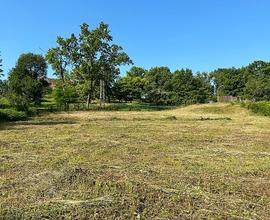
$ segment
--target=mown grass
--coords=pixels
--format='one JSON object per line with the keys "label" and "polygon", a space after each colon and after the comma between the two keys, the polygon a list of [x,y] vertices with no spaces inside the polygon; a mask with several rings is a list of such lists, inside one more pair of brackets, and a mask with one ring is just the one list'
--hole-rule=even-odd
{"label": "mown grass", "polygon": [[0,214],[1,218],[48,219],[208,219],[270,219],[270,118],[252,115],[248,110],[235,105],[225,104],[209,104],[159,111],[99,111],[50,114],[27,121],[2,123],[0,133]]}

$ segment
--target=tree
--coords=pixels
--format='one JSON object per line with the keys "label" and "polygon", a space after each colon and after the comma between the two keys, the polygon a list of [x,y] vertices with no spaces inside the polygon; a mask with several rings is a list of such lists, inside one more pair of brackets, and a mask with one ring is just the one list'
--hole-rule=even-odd
{"label": "tree", "polygon": [[197,94],[196,103],[203,103],[208,102],[214,100],[214,85],[212,84],[212,80],[209,74],[208,74],[204,72],[202,73],[197,73],[195,79],[198,83],[198,89]]}
{"label": "tree", "polygon": [[83,90],[79,93],[86,97],[86,102],[88,109],[95,93],[98,85],[100,89],[100,103],[102,104],[105,100],[105,94],[110,95],[112,92],[112,86],[115,80],[120,73],[119,66],[132,63],[127,54],[123,52],[122,47],[112,43],[113,38],[110,33],[109,26],[102,21],[97,28],[90,30],[88,24],[84,23],[80,26],[80,33],[77,39],[73,33],[71,37],[66,39],[58,37],[57,42],[58,46],[49,50],[47,53],[46,57],[48,61],[52,66],[58,76],[62,81],[61,89],[65,89],[64,84],[67,76],[75,81],[75,86]]}
{"label": "tree", "polygon": [[[0,96],[3,96],[7,94],[8,89],[8,85],[6,80],[2,80],[0,79]],[[3,77],[2,62],[1,56],[0,58],[0,78],[2,77]]]}
{"label": "tree", "polygon": [[103,44],[101,48],[101,53],[100,57],[98,61],[100,66],[100,74],[101,72],[100,79],[100,106],[103,106],[106,98],[106,92],[108,96],[110,94],[111,94],[112,85],[117,77],[119,76],[120,72],[119,66],[122,65],[128,64],[132,64],[132,62],[128,55],[124,52],[121,46],[114,44],[110,45],[110,43],[108,42]]}
{"label": "tree", "polygon": [[239,97],[243,96],[244,92],[245,85],[247,81],[246,76],[244,72],[244,69],[228,68],[222,68],[224,69],[219,69],[212,72],[211,76],[214,80],[216,85],[217,95],[220,96],[232,96]]}
{"label": "tree", "polygon": [[126,76],[119,79],[118,79],[114,85],[113,90],[114,97],[120,101],[124,100],[124,101],[143,100],[143,96],[145,85],[145,79],[142,78],[137,76],[132,77],[129,75]]}
{"label": "tree", "polygon": [[101,47],[107,42],[111,41],[112,39],[111,35],[109,34],[108,25],[101,23],[98,25],[100,26],[93,30],[89,30],[89,25],[84,22],[81,26],[81,30],[78,41],[79,41],[78,58],[76,61],[78,64],[75,71],[77,80],[82,82],[85,85],[87,97],[86,103],[88,108],[92,100],[96,84],[100,77],[100,69],[101,71],[100,65],[97,60],[100,55]]}
{"label": "tree", "polygon": [[[77,85],[76,86],[85,90],[81,93],[86,95],[86,102],[88,109],[97,87],[98,85],[100,88],[100,95],[101,105],[105,100],[105,93],[110,94],[111,92],[112,85],[117,77],[120,73],[119,66],[125,64],[133,63],[132,62],[126,53],[124,53],[121,47],[115,44],[112,44],[112,38],[107,24],[101,22],[97,28],[90,30],[88,24],[84,23],[81,25],[81,29],[78,40],[73,33],[70,39],[66,39],[59,38],[58,42],[61,46],[57,51],[61,52],[60,58],[55,61],[53,60],[49,63],[57,64],[56,67],[63,63],[65,68],[57,68],[60,69],[64,69],[66,73],[67,71],[65,67],[69,64],[74,65],[71,72]],[[55,50],[48,51],[48,57],[51,58],[50,54]],[[59,62],[60,59],[63,62]]]}
{"label": "tree", "polygon": [[169,104],[170,102],[171,85],[170,82],[172,75],[169,68],[167,67],[154,67],[156,68],[152,68],[146,73],[145,78],[146,84],[145,88],[145,92],[146,100],[152,103],[159,104]]}
{"label": "tree", "polygon": [[263,100],[269,101],[270,99],[270,63],[261,61],[256,61],[248,65],[245,69],[245,73],[247,77],[247,81],[245,85],[244,94],[245,92],[245,98],[256,101],[265,101]]}
{"label": "tree", "polygon": [[0,80],[0,96],[7,96],[8,94],[9,89],[8,82],[7,80]]}
{"label": "tree", "polygon": [[57,86],[53,92],[53,96],[56,102],[60,107],[64,106],[64,110],[66,111],[69,110],[69,104],[72,103],[76,102],[78,97],[76,90],[74,86],[69,84],[65,84],[65,88],[61,87],[61,85]]}
{"label": "tree", "polygon": [[11,94],[10,98],[12,104],[18,108],[23,108],[21,109],[27,108],[28,105],[32,103],[36,104],[40,103],[44,90],[47,85],[46,77],[47,75],[47,65],[45,60],[42,55],[39,55],[31,53],[23,54],[19,57],[15,67],[11,70],[8,77]]}
{"label": "tree", "polygon": [[113,87],[113,94],[115,98],[121,101],[124,100],[124,101],[143,100],[146,82],[145,78],[144,78],[147,72],[148,71],[140,67],[133,66],[128,72],[127,70],[126,76],[122,77],[119,78],[115,83]]}
{"label": "tree", "polygon": [[144,77],[147,72],[148,71],[140,67],[133,66],[127,73],[127,76],[130,77],[137,77],[144,78]]}
{"label": "tree", "polygon": [[[2,60],[0,55],[0,79],[3,76],[3,70],[2,70]],[[1,55],[1,54],[0,54]]]}
{"label": "tree", "polygon": [[[63,105],[65,110],[67,110],[71,99],[67,98],[67,97],[71,97],[76,96],[75,89],[71,89],[71,84],[70,86],[72,68],[77,64],[75,60],[78,60],[78,46],[77,39],[73,33],[69,38],[65,39],[61,37],[57,37],[57,47],[49,49],[46,55],[46,59],[50,65],[51,64],[52,68],[55,72],[54,74],[60,79],[60,83],[57,83],[56,93],[54,93],[57,100],[58,104]],[[61,100],[60,94],[66,97],[62,99]],[[74,94],[70,93],[74,92]]]}

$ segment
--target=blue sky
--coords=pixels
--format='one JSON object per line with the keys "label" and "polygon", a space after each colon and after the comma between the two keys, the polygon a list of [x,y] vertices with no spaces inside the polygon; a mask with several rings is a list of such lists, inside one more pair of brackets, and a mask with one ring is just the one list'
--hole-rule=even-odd
{"label": "blue sky", "polygon": [[[0,7],[0,49],[3,61],[5,74],[13,67],[19,55],[25,52],[43,53],[49,48],[54,46],[57,35],[67,37],[72,33],[78,33],[80,24],[86,22],[92,27],[96,27],[99,22],[103,21],[109,24],[116,43],[120,44],[130,56],[136,65],[146,68],[157,66],[168,66],[173,71],[179,68],[190,68],[194,71],[209,71],[221,67],[239,67],[246,65],[254,60],[270,61],[270,15],[269,11],[270,5],[270,0],[113,0],[2,0]],[[123,68],[122,74],[128,68]]]}

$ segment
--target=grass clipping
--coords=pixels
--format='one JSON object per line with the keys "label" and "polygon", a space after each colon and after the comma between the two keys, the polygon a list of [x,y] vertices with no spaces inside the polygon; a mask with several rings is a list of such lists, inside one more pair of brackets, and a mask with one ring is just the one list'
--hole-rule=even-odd
{"label": "grass clipping", "polygon": [[257,116],[236,105],[224,104],[212,104],[210,105],[197,105],[162,111],[154,111],[104,112],[100,111],[86,112],[60,113],[43,116],[22,122],[1,123],[0,129],[0,218],[9,219],[202,219],[270,219],[270,118]]}

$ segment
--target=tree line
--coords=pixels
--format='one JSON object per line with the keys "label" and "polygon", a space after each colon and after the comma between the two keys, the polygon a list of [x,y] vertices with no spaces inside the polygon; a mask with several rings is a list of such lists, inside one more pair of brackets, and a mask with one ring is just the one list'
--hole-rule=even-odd
{"label": "tree line", "polygon": [[[270,100],[270,62],[256,61],[246,67],[238,68],[224,68],[215,70],[209,73],[194,73],[189,69],[180,69],[173,72],[167,67],[154,67],[148,70],[134,66],[124,76],[120,76],[120,65],[133,65],[131,58],[124,52],[122,47],[114,43],[108,25],[102,22],[96,28],[90,29],[88,24],[84,23],[80,26],[80,32],[77,36],[72,33],[69,38],[57,37],[56,46],[48,50],[45,56],[31,53],[22,54],[17,61],[15,66],[10,70],[7,80],[0,80],[0,96],[7,98],[11,106],[19,110],[26,110],[31,106],[39,106],[45,94],[52,93],[55,101],[67,111],[70,103],[83,102],[88,109],[92,102],[98,100],[101,107],[107,102],[117,101],[122,102],[137,101],[151,103],[157,105],[177,105],[201,103],[216,101],[216,96],[233,96],[243,100],[266,101]],[[53,91],[51,91],[50,82],[47,77],[48,63],[52,68],[56,77]],[[2,60],[0,58],[0,74],[2,74]]]}

